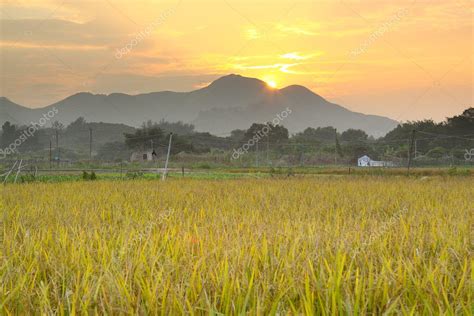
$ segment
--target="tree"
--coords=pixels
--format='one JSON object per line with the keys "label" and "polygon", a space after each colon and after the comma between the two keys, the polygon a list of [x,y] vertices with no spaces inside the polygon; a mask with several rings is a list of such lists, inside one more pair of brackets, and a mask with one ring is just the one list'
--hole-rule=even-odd
{"label": "tree", "polygon": [[336,151],[339,157],[344,157],[344,156],[341,146],[339,142],[337,133],[335,133],[335,143]]}
{"label": "tree", "polygon": [[365,131],[358,129],[348,129],[342,133],[340,137],[341,141],[346,142],[356,142],[365,141],[369,138]]}
{"label": "tree", "polygon": [[138,129],[132,134],[128,133],[124,133],[125,143],[129,148],[137,150],[137,149],[141,149],[145,150],[146,148],[151,149],[152,145],[156,146],[161,143],[161,144],[165,143],[164,136],[164,132],[160,128],[155,125],[151,124],[142,124],[142,128]]}
{"label": "tree", "polygon": [[98,153],[96,158],[100,160],[115,161],[129,160],[131,154],[131,150],[122,142],[118,141],[119,142],[110,142],[105,144],[99,148]]}
{"label": "tree", "polygon": [[321,142],[326,143],[330,143],[334,144],[335,128],[330,126],[326,127],[319,127],[315,129],[310,127],[306,128],[303,132],[298,133],[294,136],[294,140],[298,142],[312,142],[317,143]]}
{"label": "tree", "polygon": [[87,124],[84,118],[82,117],[80,117],[68,125],[67,130],[69,132],[76,132],[81,131],[86,129],[87,125]]}
{"label": "tree", "polygon": [[474,108],[471,107],[465,110],[461,115],[452,117],[447,119],[445,126],[454,133],[458,135],[463,135],[472,134],[474,130]]}
{"label": "tree", "polygon": [[284,126],[280,125],[274,125],[271,123],[264,124],[258,123],[253,123],[249,129],[245,132],[244,137],[244,141],[247,141],[251,139],[258,139],[258,141],[268,141],[271,143],[280,143],[288,140],[289,136],[289,131]]}
{"label": "tree", "polygon": [[176,122],[168,122],[162,119],[157,125],[159,128],[166,132],[175,134],[176,135],[189,135],[194,133],[194,125],[190,124],[187,124],[180,121]]}
{"label": "tree", "polygon": [[[194,152],[195,150],[193,146],[184,136],[176,135],[173,134],[172,140],[171,153],[172,155],[177,154],[181,152],[185,152],[190,153]],[[165,138],[168,142],[170,135],[170,134],[167,134]]]}
{"label": "tree", "polygon": [[55,121],[52,123],[52,127],[55,131],[56,130],[60,131],[64,129],[64,125],[60,122],[59,121]]}
{"label": "tree", "polygon": [[1,141],[2,147],[6,147],[10,145],[15,139],[17,134],[17,130],[16,126],[12,124],[8,121],[6,121],[2,126],[2,134]]}
{"label": "tree", "polygon": [[230,139],[235,142],[239,142],[243,140],[245,136],[246,130],[236,129],[231,131]]}

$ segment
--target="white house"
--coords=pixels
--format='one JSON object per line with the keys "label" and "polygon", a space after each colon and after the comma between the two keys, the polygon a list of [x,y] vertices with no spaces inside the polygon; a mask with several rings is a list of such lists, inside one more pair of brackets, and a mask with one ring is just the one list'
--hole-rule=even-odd
{"label": "white house", "polygon": [[392,167],[394,166],[393,162],[389,161],[378,161],[372,160],[369,156],[365,155],[358,159],[358,166],[361,167]]}
{"label": "white house", "polygon": [[371,158],[369,156],[365,155],[359,158],[358,159],[358,166],[361,167],[365,167],[370,166]]}

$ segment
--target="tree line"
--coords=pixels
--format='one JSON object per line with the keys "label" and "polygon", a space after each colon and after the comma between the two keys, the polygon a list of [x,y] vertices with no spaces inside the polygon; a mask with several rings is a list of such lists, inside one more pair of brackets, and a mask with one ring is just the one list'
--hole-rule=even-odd
{"label": "tree line", "polygon": [[[242,145],[259,133],[260,148],[266,148],[278,153],[292,155],[317,154],[335,155],[348,162],[353,162],[364,153],[375,159],[402,159],[407,157],[410,138],[414,130],[416,137],[416,157],[438,159],[448,156],[461,159],[466,149],[473,147],[474,131],[474,108],[469,108],[459,114],[438,123],[431,120],[410,121],[402,123],[382,137],[376,139],[360,129],[349,129],[345,131],[338,131],[333,127],[309,127],[302,131],[291,135],[286,127],[269,123],[254,123],[249,128],[234,130],[227,136],[218,136],[205,132],[196,131],[194,125],[181,122],[169,122],[162,120],[158,122],[147,121],[139,128],[130,127],[123,124],[91,123],[80,118],[66,126],[56,121],[50,127],[38,130],[25,141],[17,151],[22,153],[33,153],[47,150],[52,139],[54,147],[56,134],[64,148],[63,154],[71,159],[79,159],[85,156],[89,148],[89,130],[93,130],[95,154],[97,158],[106,160],[129,159],[130,153],[135,151],[152,150],[161,153],[165,152],[170,133],[173,133],[172,155],[182,152],[199,154],[219,150],[223,152],[229,151]],[[6,148],[28,128],[28,126],[19,126],[6,122],[2,127],[0,142],[2,148]]]}

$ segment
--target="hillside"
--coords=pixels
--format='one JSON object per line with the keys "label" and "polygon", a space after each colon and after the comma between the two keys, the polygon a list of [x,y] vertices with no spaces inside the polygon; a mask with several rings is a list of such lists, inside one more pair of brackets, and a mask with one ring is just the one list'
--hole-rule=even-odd
{"label": "hillside", "polygon": [[7,121],[24,124],[38,120],[41,115],[55,106],[59,111],[54,119],[67,124],[82,116],[88,121],[118,123],[136,126],[147,120],[158,121],[162,119],[169,121],[181,121],[193,123],[198,131],[205,131],[217,134],[227,133],[234,129],[248,128],[253,122],[273,120],[286,106],[292,109],[292,114],[282,122],[293,133],[300,131],[307,127],[315,127],[332,125],[340,130],[351,128],[359,128],[372,135],[381,136],[396,126],[397,122],[389,118],[353,112],[339,105],[331,103],[303,86],[294,85],[281,89],[271,89],[261,80],[234,75],[229,75],[218,79],[205,88],[189,92],[176,92],[166,91],[135,95],[116,93],[108,95],[81,92],[41,109],[30,109],[16,104],[5,98],[0,98],[0,123]]}

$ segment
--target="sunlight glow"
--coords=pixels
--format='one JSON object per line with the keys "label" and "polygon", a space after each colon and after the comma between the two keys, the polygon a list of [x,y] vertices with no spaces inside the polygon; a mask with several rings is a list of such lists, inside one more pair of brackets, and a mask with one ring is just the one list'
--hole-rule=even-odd
{"label": "sunlight glow", "polygon": [[266,75],[268,76],[264,76],[262,80],[266,83],[269,87],[274,89],[277,88],[277,81],[276,81],[274,76],[272,75]]}
{"label": "sunlight glow", "polygon": [[269,80],[271,81],[267,81],[267,83],[270,87],[275,88],[277,87],[277,85],[275,81]]}

